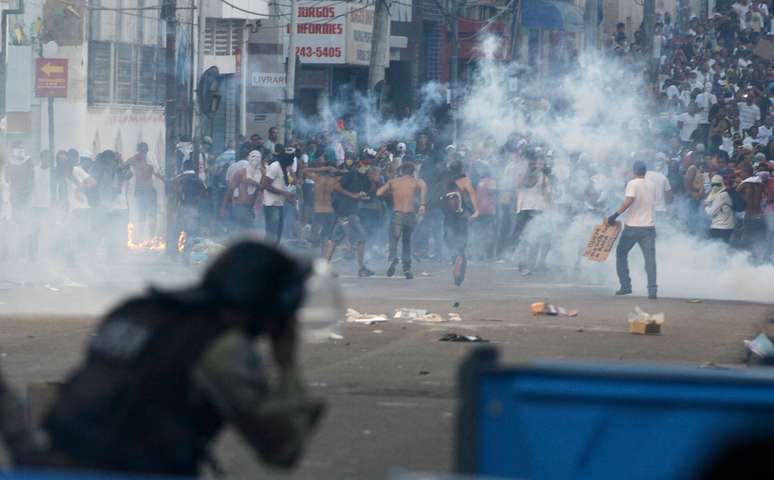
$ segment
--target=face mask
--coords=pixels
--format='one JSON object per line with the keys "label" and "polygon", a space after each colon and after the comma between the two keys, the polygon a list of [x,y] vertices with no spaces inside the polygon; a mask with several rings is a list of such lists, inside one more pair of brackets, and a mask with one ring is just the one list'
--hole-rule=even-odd
{"label": "face mask", "polygon": [[356,170],[361,174],[366,174],[368,170],[368,167],[361,167]]}

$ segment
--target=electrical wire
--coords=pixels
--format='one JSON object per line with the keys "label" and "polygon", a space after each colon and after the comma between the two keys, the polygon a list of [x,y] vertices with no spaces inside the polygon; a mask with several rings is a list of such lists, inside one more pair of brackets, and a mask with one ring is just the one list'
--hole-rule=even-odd
{"label": "electrical wire", "polygon": [[510,8],[515,0],[510,0],[502,10],[498,13],[489,19],[487,23],[480,29],[475,33],[467,38],[475,38],[484,33],[487,33],[487,28],[494,23],[497,18],[507,11],[510,11]]}

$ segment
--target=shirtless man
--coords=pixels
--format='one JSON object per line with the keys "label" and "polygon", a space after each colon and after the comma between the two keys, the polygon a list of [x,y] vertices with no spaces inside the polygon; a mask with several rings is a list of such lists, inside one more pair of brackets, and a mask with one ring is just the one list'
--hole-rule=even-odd
{"label": "shirtless man", "polygon": [[230,202],[232,205],[232,210],[235,224],[241,231],[249,231],[254,226],[255,210],[255,203],[262,176],[261,153],[255,150],[248,155],[248,164],[234,172],[229,181],[229,185],[224,199],[223,210]]}
{"label": "shirtless man", "polygon": [[157,194],[153,184],[153,177],[155,176],[163,181],[163,179],[147,161],[147,157],[149,149],[147,143],[139,143],[137,149],[137,154],[130,158],[128,162],[133,171],[135,182],[135,203],[137,210],[136,220],[138,225],[137,231],[140,238],[144,238],[145,231],[147,226],[148,237],[152,237],[155,233],[156,227],[157,203]]}
{"label": "shirtless man", "polygon": [[[445,193],[443,201],[446,205],[444,209],[444,235],[448,248],[451,252],[454,259],[453,278],[456,286],[460,286],[464,281],[467,263],[466,256],[466,250],[468,239],[468,226],[469,222],[479,217],[479,211],[476,193],[471,181],[464,172],[462,161],[458,159],[452,162],[446,175],[440,180],[446,184],[441,186]],[[454,196],[458,197],[460,202],[457,208],[450,208],[449,204],[454,202]]]}
{"label": "shirtless man", "polygon": [[[392,219],[390,224],[388,268],[387,276],[392,277],[398,264],[397,251],[398,240],[402,237],[402,261],[403,271],[406,279],[412,279],[413,275],[411,271],[411,237],[418,220],[424,216],[426,210],[427,192],[427,186],[423,180],[414,178],[414,164],[408,162],[401,165],[398,171],[399,176],[390,180],[377,190],[377,195],[381,197],[391,194],[393,209]],[[418,193],[419,195],[419,204],[418,215],[416,205]]]}
{"label": "shirtless man", "polygon": [[321,250],[321,256],[325,255],[327,243],[330,239],[335,226],[337,218],[332,203],[332,193],[338,183],[338,179],[334,175],[337,169],[332,163],[322,167],[308,167],[303,170],[303,174],[314,182],[313,223],[315,230],[319,229],[319,238]]}

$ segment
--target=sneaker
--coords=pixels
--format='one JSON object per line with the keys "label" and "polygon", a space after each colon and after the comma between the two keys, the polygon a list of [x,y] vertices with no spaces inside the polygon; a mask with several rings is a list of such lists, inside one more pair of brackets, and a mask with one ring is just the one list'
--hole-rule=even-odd
{"label": "sneaker", "polygon": [[405,274],[404,275],[407,280],[410,280],[414,278],[413,272],[407,271],[403,273]]}
{"label": "sneaker", "polygon": [[358,277],[370,277],[374,275],[374,272],[365,267],[362,267],[358,272]]}
{"label": "sneaker", "polygon": [[616,297],[617,296],[619,296],[628,295],[632,293],[632,290],[629,288],[622,288],[615,292]]}
{"label": "sneaker", "polygon": [[394,276],[395,272],[398,263],[397,261],[393,261],[389,266],[386,273],[387,277],[391,277]]}

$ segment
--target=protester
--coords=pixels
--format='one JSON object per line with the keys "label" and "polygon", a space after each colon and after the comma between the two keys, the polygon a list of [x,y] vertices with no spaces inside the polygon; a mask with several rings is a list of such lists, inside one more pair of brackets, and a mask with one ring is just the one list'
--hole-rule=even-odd
{"label": "protester", "polygon": [[295,202],[296,196],[289,189],[289,177],[294,167],[294,155],[290,153],[277,154],[277,159],[267,166],[266,172],[261,179],[260,185],[263,189],[263,210],[265,222],[265,234],[267,239],[276,244],[280,243],[284,229],[285,213],[284,207],[286,202]]}
{"label": "protester", "polygon": [[369,159],[374,156],[364,151],[360,159],[354,164],[352,169],[343,175],[333,189],[332,200],[333,207],[337,217],[337,222],[331,237],[327,244],[326,259],[330,262],[338,245],[345,239],[356,249],[356,254],[359,277],[372,277],[375,273],[365,266],[365,245],[367,237],[359,215],[359,201],[371,198],[376,192],[373,184],[367,175],[369,167]]}
{"label": "protester", "polygon": [[704,202],[706,214],[711,218],[711,224],[709,232],[709,238],[724,241],[727,245],[730,241],[735,227],[735,215],[731,198],[726,190],[723,179],[720,175],[714,175],[711,180],[711,190]]}
{"label": "protester", "polygon": [[185,160],[182,165],[183,171],[171,181],[175,192],[175,200],[177,212],[177,233],[184,232],[186,240],[183,246],[183,263],[189,263],[193,244],[192,239],[201,234],[201,218],[200,213],[207,199],[206,188],[194,169],[193,160]]}
{"label": "protester", "polygon": [[447,174],[439,181],[442,185],[443,190],[442,201],[444,217],[444,233],[447,246],[452,255],[453,263],[453,279],[456,286],[461,286],[465,279],[467,264],[467,250],[469,222],[479,217],[479,209],[475,190],[470,180],[464,172],[463,165],[460,160],[456,160],[451,163]]}
{"label": "protester", "polygon": [[657,279],[655,249],[656,232],[655,195],[652,184],[645,180],[647,169],[646,163],[637,160],[633,167],[634,178],[627,183],[624,201],[614,214],[609,216],[607,222],[611,226],[615,224],[618,217],[628,211],[624,224],[624,228],[617,245],[616,256],[616,264],[620,287],[615,295],[627,295],[632,293],[632,287],[628,264],[628,254],[635,244],[639,244],[643,254],[647,279],[648,299],[657,299]]}
{"label": "protester", "polygon": [[156,235],[157,201],[157,192],[153,183],[154,177],[163,181],[163,177],[156,171],[155,167],[148,162],[148,145],[142,141],[137,147],[137,153],[126,162],[131,166],[134,179],[134,204],[136,208],[134,217],[135,221],[135,234],[138,241],[152,238]]}
{"label": "protester", "polygon": [[[413,232],[416,225],[426,213],[427,199],[427,187],[423,180],[414,178],[414,164],[409,162],[401,164],[398,177],[390,180],[377,190],[377,196],[382,197],[389,195],[392,206],[392,217],[390,222],[388,263],[387,276],[392,277],[395,273],[398,262],[397,250],[398,246],[398,240],[402,240],[402,266],[405,279],[414,279],[411,270],[412,255],[411,250]],[[420,204],[417,209],[417,200]]]}

